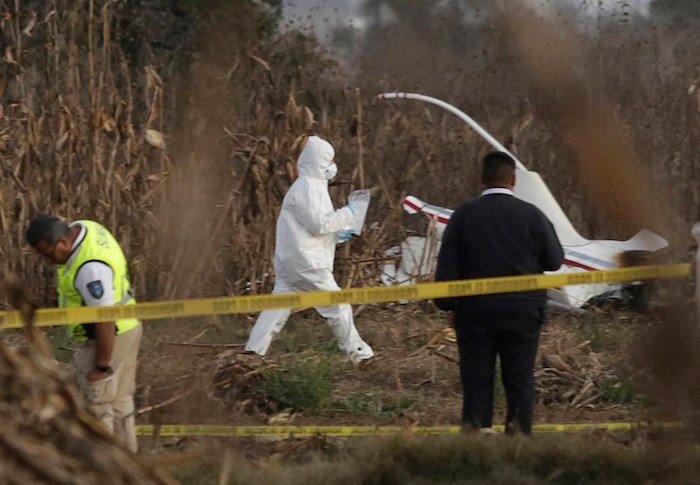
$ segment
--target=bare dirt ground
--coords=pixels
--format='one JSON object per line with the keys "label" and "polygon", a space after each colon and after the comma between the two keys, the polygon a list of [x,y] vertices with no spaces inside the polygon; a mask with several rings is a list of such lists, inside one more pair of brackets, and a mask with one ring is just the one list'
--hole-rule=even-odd
{"label": "bare dirt ground", "polygon": [[[140,423],[255,425],[398,425],[431,426],[458,425],[461,399],[456,345],[442,315],[432,312],[426,303],[370,306],[355,308],[358,329],[378,355],[356,368],[345,361],[323,320],[312,310],[297,311],[277,338],[266,359],[239,353],[256,315],[222,317],[208,322],[201,320],[148,323],[141,355],[137,401]],[[565,423],[649,420],[656,411],[640,389],[641,381],[635,360],[634,345],[653,323],[653,317],[632,313],[593,310],[587,315],[554,315],[544,327],[537,362],[537,401],[535,423]],[[494,424],[502,424],[505,404],[502,387],[497,383],[495,400],[496,414]]]}

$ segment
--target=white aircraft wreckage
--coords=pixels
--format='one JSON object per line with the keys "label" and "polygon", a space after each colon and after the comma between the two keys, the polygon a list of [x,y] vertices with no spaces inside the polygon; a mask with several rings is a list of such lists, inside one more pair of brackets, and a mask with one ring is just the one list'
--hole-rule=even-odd
{"label": "white aircraft wreckage", "polygon": [[[565,261],[561,268],[554,273],[570,273],[613,269],[628,265],[633,256],[637,260],[667,247],[668,243],[666,239],[646,229],[642,230],[626,241],[610,240],[589,240],[580,235],[574,227],[538,173],[528,170],[523,163],[472,119],[454,106],[434,98],[418,94],[398,92],[379,94],[376,99],[410,99],[434,104],[458,116],[497,150],[507,153],[516,161],[516,185],[514,191],[515,196],[538,207],[552,222],[565,252]],[[426,237],[410,236],[399,245],[387,251],[387,255],[400,257],[400,262],[385,265],[381,281],[386,285],[415,283],[419,278],[431,275],[435,269],[442,233],[453,211],[449,209],[428,204],[413,196],[407,196],[403,201],[403,209],[410,214],[421,212],[431,219]],[[555,307],[573,309],[579,308],[593,299],[608,300],[614,303],[628,304],[641,293],[642,282],[624,283],[575,285],[549,290],[550,304]]]}

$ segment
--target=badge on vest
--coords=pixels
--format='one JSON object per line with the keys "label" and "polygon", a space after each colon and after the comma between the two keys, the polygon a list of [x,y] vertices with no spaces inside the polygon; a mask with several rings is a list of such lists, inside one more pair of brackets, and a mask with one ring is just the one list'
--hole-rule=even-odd
{"label": "badge on vest", "polygon": [[104,294],[104,289],[100,279],[89,283],[87,285],[88,290],[91,296],[96,299],[100,299]]}

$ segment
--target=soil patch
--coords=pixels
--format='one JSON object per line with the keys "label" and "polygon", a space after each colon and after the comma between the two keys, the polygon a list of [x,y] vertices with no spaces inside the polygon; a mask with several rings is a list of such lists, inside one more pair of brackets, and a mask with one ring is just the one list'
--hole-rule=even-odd
{"label": "soil patch", "polygon": [[[312,310],[297,311],[276,339],[267,358],[242,354],[242,346],[256,315],[148,324],[140,365],[138,397],[141,423],[254,425],[269,424],[310,425],[410,425],[421,426],[456,425],[460,423],[461,393],[454,337],[441,314],[427,312],[420,302],[403,305],[368,305],[355,310],[359,332],[374,347],[377,357],[354,368],[343,357],[323,320]],[[634,363],[634,345],[653,323],[651,317],[619,312],[593,311],[586,315],[552,315],[543,329],[536,370],[537,400],[535,423],[625,421],[651,418],[653,405],[641,391],[645,379]],[[506,403],[501,384],[496,382],[495,423],[502,423]]]}

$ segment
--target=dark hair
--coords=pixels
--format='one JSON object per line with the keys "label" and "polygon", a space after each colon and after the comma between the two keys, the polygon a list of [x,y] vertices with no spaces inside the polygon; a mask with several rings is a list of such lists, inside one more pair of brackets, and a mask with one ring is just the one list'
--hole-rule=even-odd
{"label": "dark hair", "polygon": [[70,231],[69,225],[54,215],[43,214],[34,218],[30,223],[26,231],[26,238],[28,242],[32,247],[36,247],[41,241],[45,241],[54,244],[62,237],[69,235]]}
{"label": "dark hair", "polygon": [[482,172],[481,176],[483,184],[488,186],[504,184],[509,184],[512,180],[515,169],[515,162],[511,156],[503,152],[496,151],[488,153],[483,159]]}

